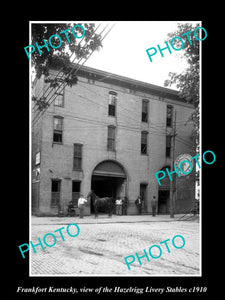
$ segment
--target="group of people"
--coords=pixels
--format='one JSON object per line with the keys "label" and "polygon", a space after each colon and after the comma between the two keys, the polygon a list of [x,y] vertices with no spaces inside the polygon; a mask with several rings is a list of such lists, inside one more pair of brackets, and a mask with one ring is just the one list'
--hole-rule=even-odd
{"label": "group of people", "polygon": [[[138,197],[135,201],[136,207],[137,205],[138,213],[141,214],[143,206],[143,201],[141,197],[139,195]],[[154,195],[151,201],[152,211],[152,216],[155,216],[156,214],[156,198]]]}
{"label": "group of people", "polygon": [[[80,194],[80,196],[78,200],[79,217],[82,218],[83,218],[84,210],[85,205],[87,201],[84,197],[83,194]],[[74,206],[73,201],[70,201],[68,205],[68,213],[67,215],[71,216],[75,216],[75,210]]]}
{"label": "group of people", "polygon": [[[122,198],[120,197],[118,197],[115,202],[116,211],[116,215],[127,215],[128,198],[126,196]],[[82,218],[83,218],[84,208],[87,201],[82,194],[81,194],[78,200],[79,217]],[[138,211],[139,214],[141,214],[143,205],[143,201],[141,197],[139,195],[138,197],[135,201]],[[154,195],[151,202],[152,210],[152,216],[155,216],[156,214],[156,198]],[[73,211],[75,216],[75,211],[72,200],[69,204],[68,207],[68,215],[71,215],[71,211],[72,213]]]}
{"label": "group of people", "polygon": [[116,210],[116,215],[125,215],[127,214],[128,198],[125,196],[123,199],[120,197],[117,198],[115,202]]}

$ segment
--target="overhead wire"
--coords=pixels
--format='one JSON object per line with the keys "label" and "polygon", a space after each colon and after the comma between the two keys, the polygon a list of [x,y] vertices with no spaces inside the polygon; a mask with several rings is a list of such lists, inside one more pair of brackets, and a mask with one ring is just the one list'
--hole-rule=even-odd
{"label": "overhead wire", "polygon": [[[164,121],[164,130],[161,130],[161,127],[163,126],[158,126],[152,123],[149,123],[148,125],[149,129],[152,128],[151,132],[159,133],[165,135],[166,131],[166,125]],[[129,119],[131,119],[135,121],[136,123],[140,123],[140,117],[138,113],[137,117],[138,115],[138,119],[136,119],[133,115],[136,112],[129,109],[125,107],[123,107],[120,103],[120,108],[121,108],[126,111],[130,112],[132,115],[129,115]],[[87,100],[95,104],[103,107],[106,108],[108,107],[108,105],[104,105],[94,101],[94,100],[88,98],[80,95],[77,95],[77,96]],[[94,93],[98,96],[102,97],[102,95],[98,93],[97,92],[87,88],[87,87],[81,84],[83,88],[84,88]],[[179,121],[181,122],[176,122],[176,124],[179,123],[184,123],[187,121]],[[120,113],[126,116],[128,115],[120,112]],[[74,94],[76,95],[75,92]],[[160,127],[159,129],[157,128]],[[139,130],[141,129],[140,127]],[[72,91],[71,93],[73,93]],[[156,131],[153,131],[154,130]]]}
{"label": "overhead wire", "polygon": [[[75,71],[74,75],[76,75],[79,70],[87,60],[93,54],[94,50],[92,50],[88,56],[86,58],[81,58],[73,67],[69,73],[66,77],[67,78],[69,77],[72,72],[76,69],[76,73]],[[58,86],[58,87],[48,101],[46,101],[46,104],[50,104],[49,105],[53,102],[57,95],[56,92],[58,92],[59,89],[60,91],[59,93],[64,89],[67,84],[68,83],[62,83],[62,84]],[[107,36],[114,26],[115,25],[114,23],[103,37],[102,37],[100,41],[102,42],[106,36]],[[99,35],[101,35],[105,30],[108,26],[110,24],[107,24],[103,29]],[[39,118],[38,119],[42,116],[46,109],[45,109],[39,114]],[[79,64],[82,59],[84,59],[84,63],[83,61],[79,66],[77,70],[76,68],[78,64]],[[35,116],[33,120],[33,125],[36,121],[37,117]],[[54,97],[55,95],[55,97],[51,102],[52,97]],[[48,93],[47,97],[49,95]],[[61,91],[60,89],[61,87]]]}
{"label": "overhead wire", "polygon": [[[120,126],[122,127],[133,128],[133,129],[138,131],[142,130],[142,131],[145,129],[141,128],[141,124],[140,120],[137,119],[131,116],[129,116],[129,120],[130,119],[134,120],[136,124],[140,123],[140,126],[138,127],[131,126],[129,125],[130,126],[123,125],[123,124],[119,122]],[[91,103],[95,103],[94,104],[107,109],[108,107],[108,105],[101,104],[87,97],[80,95],[74,93],[77,96],[81,98],[91,102]],[[155,133],[159,133],[163,135],[165,135],[165,131],[160,131],[154,130],[156,131],[150,130],[150,132]],[[127,114],[122,112],[120,112],[120,115],[123,115],[127,117]],[[109,125],[108,122],[105,124]],[[70,92],[72,93],[74,92]],[[102,122],[101,120],[100,122]]]}
{"label": "overhead wire", "polygon": [[[160,126],[154,125],[152,123],[148,126],[155,130],[156,131],[152,131],[151,129],[151,132],[156,134],[157,133],[163,135],[165,135],[165,130],[161,131],[161,130],[157,128],[161,127],[165,127],[165,124]],[[103,38],[102,41],[112,29],[113,25]],[[93,52],[90,53],[90,54],[85,60],[82,65],[83,65]],[[128,111],[130,110],[124,107],[121,108],[124,110]],[[88,99],[80,95],[78,95],[78,96],[86,99],[90,101],[90,99]],[[91,101],[94,103],[98,105],[99,105],[101,104],[94,102],[96,101]],[[139,120],[135,119],[132,117],[130,118],[134,119],[137,123],[137,120],[139,123]],[[110,75],[108,76],[106,76],[102,78],[102,80],[107,77],[110,77]],[[159,124],[160,124],[160,122],[156,122]],[[78,70],[75,72],[78,72],[79,68]],[[97,92],[92,91],[95,93]],[[132,112],[133,114],[133,111],[129,111]],[[50,100],[52,98],[51,96]],[[183,123],[183,121],[180,122]],[[138,128],[137,130],[139,130]],[[55,92],[56,94],[56,91]],[[49,101],[48,102],[49,104]]]}
{"label": "overhead wire", "polygon": [[[159,136],[165,136],[166,132],[166,127],[164,122],[164,125],[165,129],[163,131],[157,129],[157,126],[152,126],[151,123],[149,125],[148,132]],[[104,104],[102,104],[82,95],[77,94],[72,91],[68,90],[68,91],[76,96],[86,100],[94,104],[104,108],[108,108],[108,105]],[[143,130],[143,129],[140,125],[139,127],[129,126],[131,125],[127,126],[121,123],[119,124],[121,128],[125,128],[130,130],[137,131]],[[85,118],[82,114],[82,117],[81,114],[79,118],[79,116],[73,117],[86,122],[91,122],[95,124],[96,123],[96,119],[94,122],[92,119]],[[194,146],[189,142],[186,140],[180,140],[178,139],[180,138],[176,137],[178,141],[182,141],[180,142],[186,143],[187,146],[192,147]],[[137,119],[133,117],[129,116],[129,119],[133,119],[135,122],[136,123],[141,123],[139,118]],[[98,121],[98,123],[102,124],[109,125],[108,122]],[[97,95],[103,96],[94,91],[93,92]],[[125,108],[123,109],[129,111],[132,113],[134,112]],[[127,114],[120,112],[120,114],[127,116]]]}
{"label": "overhead wire", "polygon": [[[69,114],[64,112],[63,114],[65,117],[75,119],[81,122],[98,125],[98,124],[103,125],[109,126],[109,122],[107,121],[101,120],[91,119],[83,115],[75,114],[73,111],[73,114]],[[124,124],[119,122],[118,124],[120,128],[126,129],[130,131],[133,131],[138,132],[143,131],[143,129],[140,124],[140,126],[133,126]],[[82,96],[71,92],[72,93],[76,96],[77,96],[88,101],[89,101],[94,104],[100,106],[104,108],[106,108],[109,106],[101,104],[87,97]],[[155,135],[161,136],[165,136],[166,132],[166,127],[164,131],[159,131],[154,128],[152,129],[148,128],[148,132]],[[187,144],[186,145],[188,146],[192,146],[188,141],[184,140],[180,141]],[[69,127],[69,129],[78,129],[77,125],[73,127]],[[84,129],[91,128],[88,126],[83,126],[80,128]],[[133,119],[137,124],[137,122],[141,124],[139,119],[138,120],[134,118]],[[119,113],[126,116],[128,115],[121,112]],[[178,136],[176,140],[179,140]],[[51,114],[50,111],[49,114]]]}
{"label": "overhead wire", "polygon": [[[62,79],[63,75],[64,75],[62,71],[63,69],[63,68],[62,66],[56,75],[53,75],[56,77],[52,79],[54,80],[56,79]],[[37,96],[35,97],[39,98],[40,94],[43,92],[44,88],[44,86],[39,92]],[[95,34],[95,33],[98,29],[100,27],[101,23],[95,28],[95,29],[92,35]],[[81,43],[83,41],[83,37],[79,42],[77,46],[78,47]],[[45,94],[48,90],[50,88],[50,84],[49,83],[48,87],[44,93]],[[69,57],[70,60],[71,58],[74,54],[73,51]],[[62,73],[61,78],[60,77],[58,78],[58,77],[60,73]],[[89,41],[92,36],[91,36],[87,42]],[[82,46],[85,47],[85,46],[86,45]],[[43,94],[42,97],[44,96]]]}
{"label": "overhead wire", "polygon": [[[46,103],[50,105],[55,99],[57,95],[56,92],[61,88],[60,92],[59,93],[64,89],[67,84],[68,83],[62,83],[56,90],[54,93]],[[80,64],[77,70],[76,68],[76,72],[73,74],[76,75],[79,70],[87,60],[93,53],[95,51],[92,51],[87,57],[81,65]],[[68,75],[67,74],[67,78],[73,71],[79,63],[80,61],[72,68],[72,69]],[[104,39],[111,30],[114,25],[110,28],[110,29],[104,36],[101,40],[102,42]],[[40,114],[39,119],[42,116],[45,111],[44,109]],[[102,34],[103,31],[104,33],[105,28],[109,25],[106,25],[103,30],[100,34]],[[51,97],[54,97],[52,101],[51,102],[49,101],[53,98]],[[34,117],[33,121],[33,125],[35,122]],[[63,86],[61,89],[62,84]]]}
{"label": "overhead wire", "polygon": [[[153,124],[152,123],[148,125],[154,130],[149,130],[151,134],[152,133],[156,135],[164,135],[165,137],[166,129],[162,131],[160,127],[165,127],[165,124],[162,122],[158,122]],[[57,96],[57,92],[60,88],[62,85],[66,85],[62,87],[61,91],[64,89],[67,84],[68,83],[62,83],[50,98],[47,102],[49,105],[53,102],[56,97],[50,102],[51,101],[52,97]],[[194,147],[188,141],[184,140],[181,138],[176,136],[176,140],[190,147]],[[142,128],[136,127],[138,128],[128,126],[121,124],[120,123],[120,127],[126,128],[130,130],[133,130],[138,131]],[[92,51],[83,62],[76,71],[75,75],[83,65],[91,55],[92,55],[94,51]],[[108,105],[103,105],[98,103],[83,96],[79,95],[76,96],[84,98],[98,105],[106,107]],[[115,24],[108,30],[108,31],[105,35],[101,40],[102,41],[108,34],[111,31]],[[78,62],[73,68],[68,75],[71,73],[83,58],[81,58]],[[132,113],[134,113],[134,112],[122,106],[122,109]],[[135,120],[135,122],[140,122],[139,118],[138,120],[133,117],[129,116],[129,118]],[[175,122],[181,124],[186,123],[182,126],[185,126],[187,121],[178,121],[180,122]],[[105,31],[106,27],[107,29],[108,23],[104,28],[102,32],[100,34]],[[60,74],[61,70],[60,68],[60,70],[55,77],[56,79],[59,74]],[[41,110],[41,114],[38,119],[41,117],[41,116],[46,110],[42,111]],[[110,77],[110,73],[109,75],[102,78],[102,80],[107,77]],[[87,117],[86,119],[82,119],[86,121],[85,122],[89,121],[90,122],[90,118],[88,121]],[[33,120],[35,124],[35,116]],[[97,94],[99,94],[94,91],[91,91]],[[78,116],[73,118],[78,118],[79,120]],[[100,24],[96,29],[99,28]],[[48,87],[46,91],[45,92],[50,88]],[[88,43],[86,42],[85,46]],[[49,92],[47,96],[50,94]],[[158,124],[162,124],[161,126]],[[54,89],[53,87],[52,92]]]}
{"label": "overhead wire", "polygon": [[[54,95],[58,95],[56,94],[57,92],[59,93],[64,89],[67,84],[67,82],[59,92],[58,91],[65,82],[62,82],[58,87],[54,88],[52,87],[51,91],[50,91],[46,97],[47,98],[50,94],[51,92],[55,92],[54,93],[50,98],[50,99],[46,101],[47,106],[48,105],[51,99]],[[76,64],[71,70],[68,74],[64,79],[69,78],[69,77],[72,72],[81,61],[81,60],[85,58],[81,57]],[[95,31],[93,33],[86,42],[84,46],[83,46],[84,48],[95,33],[100,25],[95,29]],[[42,111],[41,111],[37,109],[36,110],[35,112],[34,110],[34,115],[38,110],[37,116],[38,114],[42,115]],[[108,23],[100,33],[100,36],[108,26]],[[72,61],[71,64],[75,61],[76,57],[75,55],[75,57]],[[33,120],[33,123],[36,116],[37,117],[36,115]],[[84,63],[83,61],[82,66]],[[93,52],[92,50],[91,54]]]}
{"label": "overhead wire", "polygon": [[[89,123],[90,124],[99,124],[109,126],[109,125],[108,121],[98,120],[91,119],[82,115],[74,115],[76,114],[69,115],[64,112],[64,116],[68,118],[76,119],[77,120],[85,123],[85,124]],[[140,120],[133,117],[129,116],[129,119],[133,119],[135,122],[140,124],[140,126],[135,127],[130,125],[128,126],[124,124],[120,123],[119,122],[119,127],[127,130],[132,131],[139,132],[143,130]],[[151,134],[159,136],[165,136],[166,132],[166,127],[164,123],[165,130],[164,128],[163,132],[162,130],[157,130],[157,127],[153,127],[149,124],[148,132]],[[102,104],[82,95],[77,94],[69,90],[68,91],[76,96],[92,103],[95,105],[105,108],[108,108],[108,105],[104,104]],[[189,142],[190,141],[185,140],[180,137],[176,136],[176,140],[184,144],[189,147],[194,148],[194,145]],[[67,127],[67,129],[78,129],[77,125],[74,127]],[[89,129],[90,131],[90,127],[86,126],[83,126],[80,128],[85,129]],[[126,113],[120,112],[120,114],[127,116],[127,114]],[[91,127],[92,130],[95,127]]]}
{"label": "overhead wire", "polygon": [[[163,122],[154,122],[154,124],[152,122],[152,126],[153,125],[157,125],[157,127],[165,127],[165,121]],[[92,92],[101,97],[102,97],[102,95],[93,90],[87,88],[86,85],[82,85],[81,82],[83,81],[80,81],[80,85],[81,85],[86,89]],[[181,126],[186,126],[188,122],[188,120],[184,121],[176,121],[176,125],[177,124]],[[111,78],[114,74],[112,73],[108,74],[110,75],[104,76],[100,79],[98,79],[98,83],[99,82],[107,78]],[[137,113],[133,111],[132,111],[131,110],[132,114]],[[150,97],[146,97],[144,98],[151,99],[151,97]],[[128,110],[130,109],[128,109],[123,107],[123,109]],[[157,124],[162,124],[161,126]],[[103,86],[99,85],[97,86],[101,86],[101,87]],[[122,106],[120,103],[120,107]],[[138,116],[139,118],[139,115]]]}
{"label": "overhead wire", "polygon": [[184,140],[179,137],[175,136],[175,140],[176,140],[181,143],[182,143],[188,147],[191,148],[195,149],[196,147],[196,145],[195,144],[188,141]]}

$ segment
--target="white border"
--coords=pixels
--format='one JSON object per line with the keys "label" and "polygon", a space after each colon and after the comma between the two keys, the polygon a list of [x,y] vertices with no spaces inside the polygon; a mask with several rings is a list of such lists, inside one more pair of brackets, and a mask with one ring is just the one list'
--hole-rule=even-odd
{"label": "white border", "polygon": [[[200,274],[178,274],[170,275],[172,274],[149,275],[118,275],[120,274],[112,275],[102,275],[97,274],[93,275],[87,275],[55,274],[49,274],[47,275],[43,274],[39,274],[31,275],[31,251],[29,251],[29,277],[151,277],[202,277],[202,181],[202,169],[200,169],[200,208],[199,235],[200,241],[199,246],[199,250]],[[31,240],[31,227],[32,199],[31,195],[32,191],[32,129],[32,102],[31,98],[32,94],[31,75],[31,60],[29,60],[29,122],[29,240]],[[199,148],[200,158],[202,155],[201,134],[202,132],[202,72],[202,43],[200,43],[200,53],[199,68],[200,74],[199,95],[200,97],[199,101],[200,121],[200,127]],[[31,44],[31,23],[71,23],[75,21],[29,21],[29,44]],[[120,22],[120,21],[78,21],[81,23],[111,23]],[[192,21],[175,21],[178,22],[187,23]],[[200,23],[200,26],[202,26],[202,21],[195,21]],[[143,22],[141,21],[134,21],[137,22]],[[170,22],[175,22],[174,20]],[[163,21],[157,21],[162,22]],[[127,21],[122,21],[123,22]]]}

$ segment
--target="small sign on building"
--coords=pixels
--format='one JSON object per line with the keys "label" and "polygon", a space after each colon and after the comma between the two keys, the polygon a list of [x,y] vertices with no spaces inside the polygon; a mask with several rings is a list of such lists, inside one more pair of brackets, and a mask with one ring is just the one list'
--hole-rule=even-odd
{"label": "small sign on building", "polygon": [[36,154],[35,165],[41,164],[40,163],[40,151]]}
{"label": "small sign on building", "polygon": [[39,181],[40,181],[40,167],[37,167],[33,169],[32,172],[32,181],[33,183]]}

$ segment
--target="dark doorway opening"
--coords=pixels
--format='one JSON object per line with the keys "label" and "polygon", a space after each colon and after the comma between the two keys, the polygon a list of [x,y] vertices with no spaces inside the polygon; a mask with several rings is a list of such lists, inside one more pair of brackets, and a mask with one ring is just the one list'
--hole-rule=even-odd
{"label": "dark doorway opening", "polygon": [[169,214],[170,212],[170,191],[168,190],[162,190],[160,191],[159,189],[158,200],[158,214]]}
{"label": "dark doorway opening", "polygon": [[79,181],[73,180],[72,183],[72,198],[73,204],[76,208],[77,206],[78,200],[80,196],[80,189],[81,181]]}
{"label": "dark doorway opening", "polygon": [[148,185],[144,183],[141,183],[140,186],[140,196],[143,202],[142,204],[142,208],[144,212],[147,212],[147,187]]}
{"label": "dark doorway opening", "polygon": [[[99,176],[93,175],[92,178],[91,190],[99,197],[110,197],[114,198],[115,201],[116,197],[120,195],[122,189],[122,185],[124,181],[124,178],[115,177],[107,176]],[[103,207],[99,207],[99,212],[102,213],[107,213],[107,209]],[[91,213],[94,213],[94,208],[92,200],[91,203]]]}

